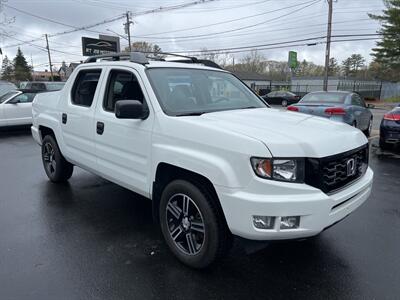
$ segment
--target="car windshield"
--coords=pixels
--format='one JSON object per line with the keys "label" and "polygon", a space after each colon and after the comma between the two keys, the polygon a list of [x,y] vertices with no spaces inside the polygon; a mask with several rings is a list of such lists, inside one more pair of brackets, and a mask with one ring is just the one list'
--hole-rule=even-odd
{"label": "car windshield", "polygon": [[343,93],[329,92],[323,92],[319,93],[310,93],[306,95],[302,98],[300,102],[303,103],[325,103],[323,102],[330,103],[344,103],[346,98],[348,94]]}
{"label": "car windshield", "polygon": [[20,92],[16,91],[12,91],[10,92],[9,92],[0,97],[0,103],[2,103],[12,97],[18,94]]}
{"label": "car windshield", "polygon": [[200,115],[204,113],[219,111],[252,108],[264,108],[268,106],[246,86],[232,74],[220,71],[204,70],[200,69],[168,68],[153,68],[147,70],[148,76],[162,108],[167,115],[177,116],[188,115]]}

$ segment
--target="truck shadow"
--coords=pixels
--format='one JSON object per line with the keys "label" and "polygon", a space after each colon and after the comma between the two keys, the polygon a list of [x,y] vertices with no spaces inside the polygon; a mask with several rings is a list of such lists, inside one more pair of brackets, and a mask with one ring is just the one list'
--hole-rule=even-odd
{"label": "truck shadow", "polygon": [[[271,243],[267,247],[252,254],[246,254],[240,242],[236,240],[230,255],[221,262],[208,269],[199,271],[190,269],[178,262],[166,247],[157,226],[153,221],[150,201],[114,184],[78,169],[69,184],[57,185],[46,182],[40,183],[39,194],[43,200],[40,205],[43,219],[46,225],[46,245],[64,250],[57,256],[57,268],[64,271],[78,289],[90,289],[93,298],[107,298],[112,290],[115,299],[132,298],[216,299],[240,297],[248,299],[255,298],[294,298],[300,297],[331,298],[333,293],[344,292],[339,298],[349,297],[344,291],[351,290],[357,292],[354,275],[350,266],[334,242],[324,237],[300,242]],[[89,261],[91,267],[82,269]],[[340,270],[341,276],[336,273]]]}
{"label": "truck shadow", "polygon": [[28,126],[16,126],[4,127],[0,127],[0,138],[3,139],[16,137],[21,136],[27,136],[31,135],[30,125]]}

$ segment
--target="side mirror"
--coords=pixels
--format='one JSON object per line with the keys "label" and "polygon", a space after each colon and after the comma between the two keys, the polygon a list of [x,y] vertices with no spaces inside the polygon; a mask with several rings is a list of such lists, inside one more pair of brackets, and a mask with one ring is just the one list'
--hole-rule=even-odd
{"label": "side mirror", "polygon": [[149,114],[149,111],[147,107],[141,102],[137,100],[120,100],[116,102],[115,109],[115,115],[117,118],[124,119],[141,119],[143,120],[147,118]]}
{"label": "side mirror", "polygon": [[367,104],[367,108],[371,108],[371,109],[375,108],[375,105],[373,104]]}
{"label": "side mirror", "polygon": [[9,104],[16,104],[20,103],[20,100],[16,98],[13,99],[7,102]]}

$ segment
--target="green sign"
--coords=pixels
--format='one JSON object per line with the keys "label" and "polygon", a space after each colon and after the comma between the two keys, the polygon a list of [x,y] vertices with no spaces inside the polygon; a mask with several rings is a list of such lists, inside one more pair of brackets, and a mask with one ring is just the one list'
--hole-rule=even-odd
{"label": "green sign", "polygon": [[289,51],[289,56],[288,63],[290,68],[293,69],[297,68],[298,64],[297,57],[297,52],[293,51]]}

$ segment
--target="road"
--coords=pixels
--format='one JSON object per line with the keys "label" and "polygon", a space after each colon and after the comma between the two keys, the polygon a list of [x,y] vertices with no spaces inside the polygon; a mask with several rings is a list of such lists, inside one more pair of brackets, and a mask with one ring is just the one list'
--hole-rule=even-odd
{"label": "road", "polygon": [[31,138],[29,131],[0,133],[0,299],[58,299],[246,299],[398,299],[400,292],[400,166],[400,160],[389,154],[379,152],[376,146],[372,147],[370,163],[376,174],[371,198],[358,210],[340,223],[324,232],[317,238],[305,241],[274,243],[269,244],[259,251],[247,253],[242,244],[237,241],[230,255],[218,265],[209,270],[199,271],[192,270],[180,264],[167,249],[156,226],[152,223],[150,202],[125,189],[77,168],[69,184],[60,185],[48,182],[42,167],[39,148]]}

